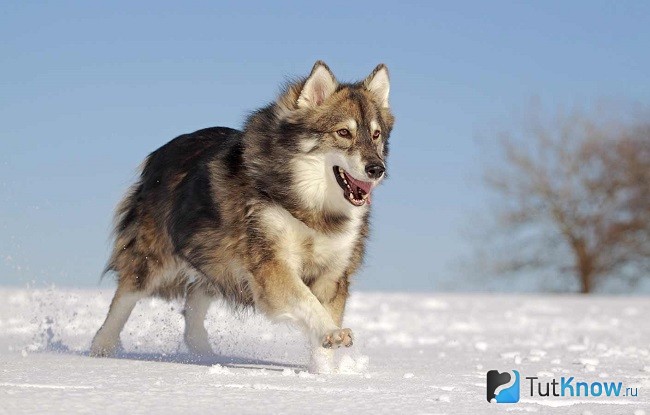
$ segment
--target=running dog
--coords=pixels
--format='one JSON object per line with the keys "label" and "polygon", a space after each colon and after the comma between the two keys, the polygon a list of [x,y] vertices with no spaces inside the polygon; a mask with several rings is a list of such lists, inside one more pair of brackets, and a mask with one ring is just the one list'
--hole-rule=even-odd
{"label": "running dog", "polygon": [[386,176],[388,141],[394,121],[389,105],[389,73],[382,63],[362,82],[340,84],[326,64],[318,60],[307,78],[289,84],[273,103],[252,113],[241,131],[223,127],[208,128],[177,137],[146,157],[138,183],[132,186],[116,210],[113,252],[105,270],[116,273],[118,285],[106,319],[92,341],[91,355],[110,356],[119,346],[119,334],[138,300],[147,296],[184,297],[185,341],[190,352],[202,355],[213,353],[203,321],[212,300],[219,297],[236,307],[252,307],[272,319],[296,322],[309,337],[312,347],[311,370],[327,372],[333,349],[353,345],[353,332],[341,326],[351,278],[362,262],[369,229],[369,216],[372,192]]}

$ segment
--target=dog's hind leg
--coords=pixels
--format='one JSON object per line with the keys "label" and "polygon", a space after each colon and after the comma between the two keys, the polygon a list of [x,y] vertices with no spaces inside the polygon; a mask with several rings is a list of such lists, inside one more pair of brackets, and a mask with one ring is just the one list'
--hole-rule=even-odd
{"label": "dog's hind leg", "polygon": [[96,356],[109,356],[115,353],[120,343],[119,339],[120,333],[129,317],[138,300],[144,297],[144,293],[125,288],[124,284],[120,284],[111,303],[107,317],[103,324],[94,337],[91,345],[90,354]]}
{"label": "dog's hind leg", "polygon": [[198,355],[212,355],[213,351],[210,345],[207,332],[204,325],[206,315],[213,298],[205,289],[202,284],[195,282],[188,287],[184,311],[185,324],[184,339],[190,353]]}

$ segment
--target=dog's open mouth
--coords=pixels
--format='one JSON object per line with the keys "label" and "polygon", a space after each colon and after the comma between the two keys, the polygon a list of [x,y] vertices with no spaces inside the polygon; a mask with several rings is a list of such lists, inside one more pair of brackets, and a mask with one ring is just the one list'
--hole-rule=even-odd
{"label": "dog's open mouth", "polygon": [[339,166],[333,166],[334,174],[337,182],[344,192],[344,196],[349,202],[355,206],[363,206],[366,202],[370,205],[371,201],[370,194],[372,190],[372,184],[368,182],[365,182],[355,179]]}

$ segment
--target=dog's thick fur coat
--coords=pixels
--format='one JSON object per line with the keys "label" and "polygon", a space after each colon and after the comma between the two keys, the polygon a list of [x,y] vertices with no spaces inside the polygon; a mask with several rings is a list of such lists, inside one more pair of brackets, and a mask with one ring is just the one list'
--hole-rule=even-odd
{"label": "dog's thick fur coat", "polygon": [[113,354],[119,343],[119,334],[139,298],[152,295],[168,298],[185,296],[185,339],[190,352],[204,354],[212,352],[203,322],[211,300],[220,296],[235,306],[250,306],[272,318],[294,321],[304,328],[313,346],[312,369],[324,371],[331,355],[326,349],[352,345],[352,331],[341,327],[350,279],[362,262],[368,230],[370,192],[385,176],[388,139],[394,122],[388,103],[389,84],[387,68],[380,64],[365,81],[352,84],[339,83],[326,65],[318,61],[306,79],[289,85],[276,101],[252,114],[241,131],[221,127],[204,129],[178,137],[149,155],[144,163],[140,179],[130,190],[117,209],[114,249],[107,268],[117,274],[118,286],[106,320],[92,342],[91,353],[99,356]]}

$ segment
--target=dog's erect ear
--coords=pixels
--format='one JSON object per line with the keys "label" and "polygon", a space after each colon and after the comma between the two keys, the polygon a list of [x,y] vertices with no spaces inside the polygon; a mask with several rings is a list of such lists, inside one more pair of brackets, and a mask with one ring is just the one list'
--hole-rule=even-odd
{"label": "dog's erect ear", "polygon": [[303,87],[297,102],[298,108],[315,107],[320,105],[330,96],[335,92],[338,84],[334,76],[327,65],[321,61],[317,61],[314,65],[310,74]]}
{"label": "dog's erect ear", "polygon": [[388,70],[384,64],[379,64],[368,77],[364,80],[364,87],[375,95],[377,99],[384,108],[389,108],[389,94],[390,86]]}

